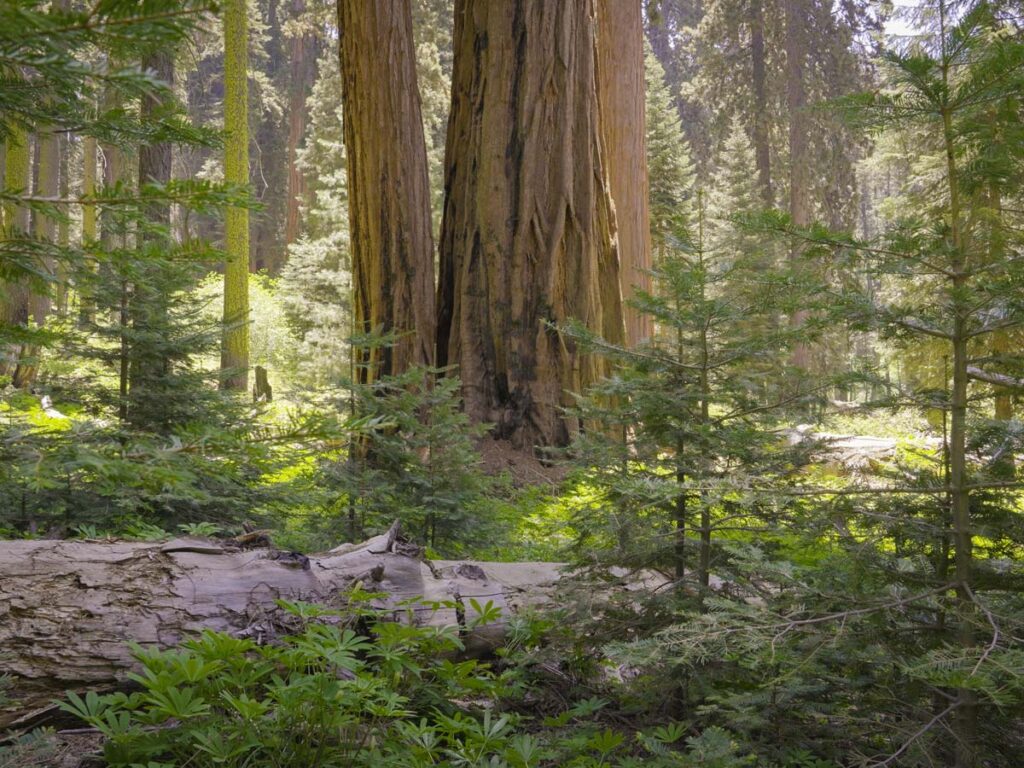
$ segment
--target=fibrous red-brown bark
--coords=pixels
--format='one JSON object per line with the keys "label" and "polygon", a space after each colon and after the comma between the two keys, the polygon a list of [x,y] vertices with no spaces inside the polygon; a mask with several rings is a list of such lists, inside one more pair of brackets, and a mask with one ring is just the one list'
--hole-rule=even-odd
{"label": "fibrous red-brown bark", "polygon": [[[346,590],[360,581],[366,590],[388,595],[376,603],[386,617],[401,601],[421,596],[426,601],[462,602],[465,611],[416,609],[417,622],[453,626],[475,617],[470,598],[500,606],[506,619],[520,606],[546,602],[547,589],[560,575],[558,564],[425,562],[396,542],[395,530],[359,545],[347,545],[308,559],[268,549],[238,551],[205,539],[189,538],[162,543],[59,541],[7,541],[0,544],[0,674],[11,675],[7,704],[0,708],[0,730],[32,717],[69,688],[116,686],[134,666],[128,641],[165,649],[206,628],[271,642],[276,635],[295,628],[274,600],[304,601],[343,610]],[[487,647],[502,639],[504,619],[470,634],[470,643]],[[393,610],[396,619],[404,617],[402,608]]]}
{"label": "fibrous red-brown bark", "polygon": [[632,346],[651,335],[653,328],[652,317],[627,304],[638,289],[649,293],[651,289],[652,249],[650,233],[648,176],[646,154],[645,83],[641,0],[597,0],[598,40],[598,86],[603,147],[611,195],[614,202],[621,286],[626,343]]}
{"label": "fibrous red-brown bark", "polygon": [[538,0],[458,0],[455,10],[453,96],[446,150],[446,196],[442,230],[438,323],[438,364],[457,364],[467,411],[477,421],[495,424],[495,433],[520,447],[567,444],[575,425],[561,410],[603,371],[598,359],[581,354],[557,326],[572,318],[614,342],[622,339],[622,314],[612,205],[602,156],[597,94],[594,0],[567,0],[555,3]]}
{"label": "fibrous red-brown bark", "polygon": [[365,381],[433,362],[435,320],[433,251],[427,159],[416,76],[410,0],[338,0],[340,58],[344,89],[344,130],[346,146],[354,294],[353,309],[357,333],[393,333],[400,337],[392,347],[363,351],[359,376]]}

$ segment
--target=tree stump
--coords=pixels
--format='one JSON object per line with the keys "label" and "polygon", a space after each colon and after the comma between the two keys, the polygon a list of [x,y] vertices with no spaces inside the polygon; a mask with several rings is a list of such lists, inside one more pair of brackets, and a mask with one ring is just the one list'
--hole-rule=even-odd
{"label": "tree stump", "polygon": [[268,403],[272,401],[273,391],[268,379],[267,371],[264,367],[256,365],[254,369],[255,377],[255,381],[253,389],[253,394],[254,402],[266,402]]}

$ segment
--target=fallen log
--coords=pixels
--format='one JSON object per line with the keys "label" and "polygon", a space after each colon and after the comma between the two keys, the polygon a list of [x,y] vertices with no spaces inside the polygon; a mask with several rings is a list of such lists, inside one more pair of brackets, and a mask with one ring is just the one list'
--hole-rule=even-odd
{"label": "fallen log", "polygon": [[481,563],[423,560],[417,548],[401,542],[395,525],[389,532],[358,545],[344,545],[321,555],[307,557],[270,548],[240,549],[237,545],[199,538],[181,538],[166,542],[84,541],[0,541],[0,675],[8,675],[8,688],[0,693],[0,731],[32,722],[68,689],[109,688],[120,683],[134,666],[128,643],[167,648],[207,628],[268,642],[294,628],[295,617],[278,607],[276,600],[303,601],[342,611],[353,586],[386,595],[372,604],[385,615],[404,621],[408,610],[399,604],[414,598],[453,604],[433,610],[423,605],[412,608],[417,623],[467,626],[476,614],[472,601],[501,607],[503,620],[466,632],[470,653],[500,644],[506,620],[522,607],[547,603],[551,586],[562,575],[559,563]]}

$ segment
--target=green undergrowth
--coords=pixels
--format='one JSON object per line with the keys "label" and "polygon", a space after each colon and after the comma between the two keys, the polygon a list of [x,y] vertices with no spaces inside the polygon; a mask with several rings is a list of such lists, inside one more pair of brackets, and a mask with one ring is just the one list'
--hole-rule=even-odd
{"label": "green undergrowth", "polygon": [[318,768],[332,766],[466,766],[524,768],[547,766],[600,767],[738,766],[750,764],[726,732],[713,728],[696,736],[680,723],[667,722],[646,728],[624,721],[610,701],[566,684],[544,684],[544,636],[553,623],[536,617],[514,618],[507,627],[508,645],[490,662],[464,656],[464,637],[481,625],[501,620],[500,611],[491,604],[472,606],[476,616],[461,628],[414,622],[435,611],[454,608],[454,604],[406,602],[402,621],[383,620],[369,605],[382,595],[351,593],[345,612],[328,611],[307,604],[278,602],[291,633],[270,645],[208,631],[168,652],[132,646],[141,670],[130,676],[139,688],[133,692],[70,694],[58,706],[103,734],[103,762],[115,768],[230,767]]}

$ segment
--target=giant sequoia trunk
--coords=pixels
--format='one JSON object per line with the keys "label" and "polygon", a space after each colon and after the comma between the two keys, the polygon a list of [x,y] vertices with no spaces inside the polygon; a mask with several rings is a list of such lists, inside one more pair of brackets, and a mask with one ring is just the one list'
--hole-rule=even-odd
{"label": "giant sequoia trunk", "polygon": [[396,334],[397,340],[391,347],[362,350],[359,369],[360,380],[369,381],[384,375],[399,373],[415,365],[432,364],[435,325],[433,247],[427,160],[416,74],[410,0],[338,0],[341,69],[344,89],[344,131],[347,159],[351,245],[354,290],[353,309],[357,333]]}
{"label": "giant sequoia trunk", "polygon": [[133,664],[128,641],[165,649],[207,628],[270,642],[279,634],[296,629],[291,616],[277,607],[276,599],[311,602],[330,608],[345,609],[344,591],[360,582],[364,589],[388,595],[375,603],[385,615],[401,620],[405,613],[397,604],[412,597],[462,604],[460,608],[415,609],[416,621],[439,625],[463,625],[475,615],[471,597],[482,605],[489,601],[503,610],[503,619],[469,633],[469,651],[485,649],[500,641],[506,619],[521,606],[547,602],[549,586],[560,577],[558,564],[425,562],[398,541],[397,528],[360,545],[344,545],[321,556],[305,557],[270,549],[240,550],[202,539],[179,539],[165,543],[56,541],[0,541],[0,674],[11,675],[7,704],[0,708],[0,729],[36,718],[53,700],[71,688],[110,687],[124,681]]}
{"label": "giant sequoia trunk", "polygon": [[572,318],[615,342],[623,335],[613,211],[602,157],[597,92],[594,0],[567,0],[555,3],[542,0],[458,0],[455,13],[453,95],[446,150],[446,196],[442,232],[439,297],[438,364],[456,364],[461,375],[466,409],[474,420],[496,424],[496,434],[520,446],[567,444],[574,426],[560,410],[602,373],[599,360],[581,354],[557,326]]}
{"label": "giant sequoia trunk", "polygon": [[[598,83],[603,150],[615,212],[623,300],[632,298],[638,289],[649,293],[651,289],[652,250],[650,233],[645,111],[644,40],[641,0],[597,0],[598,38]],[[654,326],[650,316],[625,303],[623,310],[626,342],[632,346],[651,335]]]}

